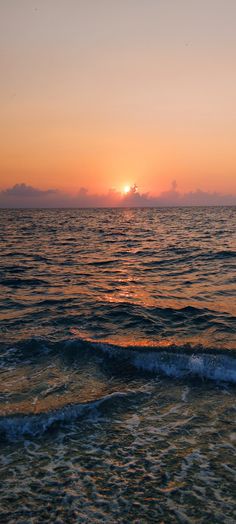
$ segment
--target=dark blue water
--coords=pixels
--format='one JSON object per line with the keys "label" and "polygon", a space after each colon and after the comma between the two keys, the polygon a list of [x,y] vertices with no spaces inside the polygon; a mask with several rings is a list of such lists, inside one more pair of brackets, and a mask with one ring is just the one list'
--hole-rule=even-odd
{"label": "dark blue water", "polygon": [[1,230],[0,300],[1,338],[0,433],[2,453],[0,472],[1,486],[1,522],[165,522],[235,522],[233,480],[234,473],[236,349],[236,207],[220,208],[70,210],[0,210]]}

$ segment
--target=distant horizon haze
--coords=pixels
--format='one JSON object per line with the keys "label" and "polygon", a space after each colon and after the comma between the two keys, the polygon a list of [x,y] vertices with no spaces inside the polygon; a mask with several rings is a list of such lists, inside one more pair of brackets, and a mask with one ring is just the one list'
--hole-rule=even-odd
{"label": "distant horizon haze", "polygon": [[95,193],[89,192],[88,188],[82,187],[73,194],[67,193],[58,189],[52,188],[45,190],[41,188],[28,185],[24,183],[17,184],[4,190],[0,191],[0,208],[77,208],[87,208],[96,207],[100,208],[109,207],[164,207],[199,206],[236,206],[236,195],[230,194],[223,194],[216,192],[208,192],[198,189],[184,193],[179,191],[177,181],[173,180],[170,188],[166,191],[162,191],[153,196],[150,192],[143,192],[135,183],[131,185],[125,185],[119,192],[115,189],[110,189],[104,193]]}

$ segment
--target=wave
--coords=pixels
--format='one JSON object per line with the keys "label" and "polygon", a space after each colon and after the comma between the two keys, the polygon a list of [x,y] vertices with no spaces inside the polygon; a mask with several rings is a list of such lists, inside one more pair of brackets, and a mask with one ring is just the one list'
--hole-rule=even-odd
{"label": "wave", "polygon": [[98,340],[83,336],[76,329],[72,329],[73,337],[57,342],[39,337],[21,341],[12,348],[2,348],[2,360],[6,368],[8,360],[22,363],[25,358],[29,363],[29,359],[37,361],[39,355],[48,359],[55,355],[63,360],[71,359],[75,360],[86,354],[92,360],[99,355],[102,366],[111,360],[115,360],[120,365],[116,368],[122,376],[128,364],[134,370],[180,378],[193,377],[215,381],[222,381],[236,384],[236,349],[212,348],[200,345],[194,346],[189,344],[179,345],[168,342],[156,344],[148,342],[144,343],[128,342],[117,344],[112,341]]}
{"label": "wave", "polygon": [[72,423],[81,417],[88,417],[91,421],[108,415],[109,411],[112,413],[117,405],[123,406],[124,402],[127,408],[127,401],[135,397],[146,396],[149,394],[145,392],[125,391],[127,392],[114,392],[104,396],[96,400],[84,403],[71,404],[67,405],[60,409],[44,413],[32,415],[13,415],[0,418],[0,438],[2,441],[7,440],[12,442],[17,441],[22,438],[38,437],[47,432],[56,430],[60,427]]}
{"label": "wave", "polygon": [[[119,370],[122,369],[122,363],[125,365],[129,364],[138,370],[154,373],[160,373],[170,377],[182,378],[183,377],[197,377],[201,379],[207,379],[215,381],[223,381],[236,384],[236,355],[235,351],[231,350],[208,349],[201,346],[197,347],[193,347],[189,345],[181,346],[169,345],[168,347],[147,345],[131,345],[121,346],[111,343],[96,341],[88,339],[80,339],[82,346],[86,346],[120,362]],[[71,341],[67,343],[67,347],[76,348],[76,341]]]}
{"label": "wave", "polygon": [[[180,264],[180,265],[194,261],[213,261],[229,259],[231,258],[234,259],[236,258],[236,251],[230,250],[225,250],[206,252],[202,252],[196,249],[191,248],[191,250],[184,249],[172,248],[168,247],[168,250],[164,249],[165,257],[160,251],[159,255],[163,255],[157,260],[143,261],[142,263],[144,267],[147,267],[151,269],[156,267],[163,266],[164,271],[171,266]],[[170,257],[171,252],[178,256],[174,256]]]}
{"label": "wave", "polygon": [[[74,404],[67,404],[60,408],[46,412],[31,414],[14,414],[0,417],[0,441],[16,441],[23,438],[38,437],[47,432],[56,430],[60,427],[72,423],[82,416],[93,421],[97,417],[107,417],[118,408],[126,407],[133,398],[136,402],[138,396],[146,396],[150,394],[150,377],[162,375],[175,379],[188,380],[210,380],[217,383],[222,382],[236,385],[236,351],[212,348],[208,349],[202,346],[194,347],[188,345],[178,346],[173,344],[169,346],[131,343],[117,344],[106,341],[97,341],[88,337],[76,336],[76,329],[73,338],[57,342],[39,338],[23,341],[13,348],[8,348],[2,355],[4,361],[12,364],[17,362],[22,363],[22,356],[29,363],[31,358],[37,360],[38,355],[50,362],[55,355],[67,364],[73,360],[73,366],[79,366],[81,356],[102,367],[105,372],[112,364],[112,373],[124,377],[125,391],[117,391],[91,401],[86,401]],[[142,374],[145,379],[144,386],[139,391],[127,389],[126,373]]]}
{"label": "wave", "polygon": [[27,287],[36,286],[49,285],[49,282],[45,280],[38,278],[2,278],[0,281],[0,285],[6,286],[9,287],[18,287],[29,286]]}

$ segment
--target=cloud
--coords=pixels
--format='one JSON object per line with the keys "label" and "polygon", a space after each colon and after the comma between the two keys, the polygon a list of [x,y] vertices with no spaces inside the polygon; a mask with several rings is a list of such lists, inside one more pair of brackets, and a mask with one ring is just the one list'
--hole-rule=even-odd
{"label": "cloud", "polygon": [[158,196],[153,196],[148,193],[141,194],[137,191],[134,193],[129,193],[123,200],[123,204],[132,206],[149,207],[167,207],[172,206],[176,207],[181,206],[205,206],[210,205],[214,206],[223,205],[236,205],[236,195],[226,195],[215,192],[205,192],[199,189],[185,193],[178,192],[177,183],[175,179],[172,183],[170,190],[162,192]]}
{"label": "cloud", "polygon": [[48,190],[41,190],[33,187],[24,183],[19,183],[21,184],[17,184],[12,187],[5,190],[1,192],[1,195],[8,197],[8,196],[19,197],[33,197],[44,196],[53,194],[57,193],[57,190],[50,189]]}
{"label": "cloud", "polygon": [[64,193],[56,189],[42,190],[23,183],[14,185],[14,186],[0,192],[0,208],[19,208],[42,207],[49,208],[64,207],[68,208],[105,207],[153,207],[186,206],[226,205],[236,205],[236,195],[225,195],[215,192],[206,192],[199,189],[185,193],[181,193],[178,189],[176,181],[173,181],[171,187],[168,191],[162,192],[158,195],[154,196],[149,193],[140,193],[136,185],[132,187],[130,192],[125,195],[112,189],[105,194],[91,194],[86,187],[81,187],[75,196]]}

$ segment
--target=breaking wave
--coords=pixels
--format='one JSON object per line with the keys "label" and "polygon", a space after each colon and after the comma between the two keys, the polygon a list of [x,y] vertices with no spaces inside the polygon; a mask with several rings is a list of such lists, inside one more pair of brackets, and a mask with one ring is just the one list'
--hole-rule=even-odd
{"label": "breaking wave", "polygon": [[[0,437],[2,441],[8,440],[13,441],[27,437],[37,437],[49,431],[55,430],[62,425],[69,424],[81,417],[94,417],[113,413],[115,409],[124,403],[127,408],[128,401],[139,395],[148,394],[149,378],[161,375],[174,379],[191,380],[221,382],[236,384],[236,354],[234,350],[208,349],[203,347],[181,346],[141,345],[130,344],[120,345],[104,341],[97,341],[87,338],[75,337],[59,342],[53,342],[43,339],[34,339],[22,342],[14,348],[8,348],[2,355],[5,364],[21,362],[31,362],[32,367],[40,354],[45,360],[44,365],[47,366],[53,359],[55,355],[63,361],[63,367],[67,360],[72,361],[75,368],[80,366],[80,359],[85,357],[91,364],[95,363],[104,370],[112,364],[115,373],[121,380],[121,389],[86,402],[86,398],[81,402],[76,401],[59,408],[43,412],[24,414],[19,413],[2,416],[0,420]],[[127,390],[126,375],[127,371],[135,376],[141,373],[146,385],[143,390]],[[122,386],[123,382],[125,386],[122,392]]]}
{"label": "breaking wave", "polygon": [[5,417],[1,417],[0,422],[0,438],[3,440],[16,441],[23,437],[37,437],[47,432],[55,430],[63,425],[70,424],[81,417],[88,417],[95,420],[98,416],[102,416],[110,410],[113,411],[114,406],[122,405],[124,401],[126,405],[130,397],[144,395],[146,395],[146,393],[130,391],[131,392],[115,392],[93,401],[67,405],[60,409],[54,410],[49,412],[32,415],[16,415]]}
{"label": "breaking wave", "polygon": [[[128,363],[136,369],[153,373],[160,373],[170,377],[174,377],[178,378],[194,376],[203,379],[209,379],[215,381],[224,381],[232,383],[236,383],[236,352],[227,350],[227,354],[222,350],[207,349],[203,347],[179,346],[168,346],[166,349],[161,346],[141,345],[137,346],[135,345],[121,346],[110,343],[81,339],[79,347],[85,346],[100,352],[109,358],[118,360],[120,364],[120,368],[122,372],[122,362],[124,366]],[[78,348],[79,341],[71,341],[67,342],[67,347]]]}

